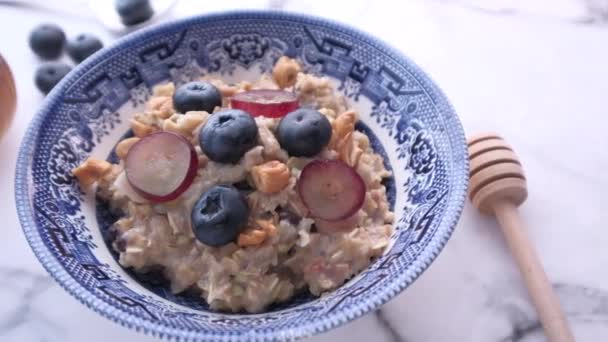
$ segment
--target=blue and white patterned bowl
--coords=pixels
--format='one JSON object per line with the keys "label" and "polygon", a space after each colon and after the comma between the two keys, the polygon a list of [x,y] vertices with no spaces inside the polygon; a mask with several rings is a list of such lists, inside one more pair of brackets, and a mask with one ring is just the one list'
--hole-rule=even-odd
{"label": "blue and white patterned bowl", "polygon": [[[26,237],[39,260],[53,277],[74,297],[97,312],[123,325],[156,335],[184,340],[262,340],[295,339],[328,330],[375,309],[411,284],[431,263],[448,240],[459,218],[466,195],[468,168],[465,139],[460,122],[444,95],[422,71],[403,55],[374,38],[348,27],[326,20],[298,15],[267,12],[234,12],[197,17],[164,25],[133,34],[88,59],[67,76],[50,94],[28,129],[19,154],[15,183],[18,214]],[[81,192],[70,171],[87,157],[108,158],[113,146],[128,129],[128,117],[149,98],[152,85],[168,80],[181,84],[204,74],[214,74],[229,80],[254,79],[271,68],[274,61],[283,54],[299,58],[307,71],[330,76],[361,116],[363,123],[359,128],[369,133],[374,146],[395,174],[394,182],[389,182],[389,197],[396,215],[396,228],[390,249],[362,273],[337,290],[320,299],[302,295],[285,305],[273,307],[263,314],[227,314],[212,312],[196,298],[171,295],[163,284],[153,279],[136,279],[132,273],[120,267],[104,240],[103,233],[112,220],[102,206],[97,206],[93,194]]]}

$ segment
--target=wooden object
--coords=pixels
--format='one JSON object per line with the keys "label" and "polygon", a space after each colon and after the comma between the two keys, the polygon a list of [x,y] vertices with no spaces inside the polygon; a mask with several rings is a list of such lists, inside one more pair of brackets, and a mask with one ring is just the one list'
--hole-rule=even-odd
{"label": "wooden object", "polygon": [[574,338],[562,309],[531,242],[526,235],[517,208],[527,197],[526,179],[520,162],[510,146],[501,138],[494,134],[480,134],[470,138],[468,142],[468,149],[470,161],[470,173],[469,196],[472,202],[481,212],[495,216],[502,229],[503,234],[519,268],[546,334],[549,342],[573,342]]}
{"label": "wooden object", "polygon": [[17,99],[14,81],[11,70],[0,54],[0,137],[2,137],[10,125],[12,121],[15,112]]}

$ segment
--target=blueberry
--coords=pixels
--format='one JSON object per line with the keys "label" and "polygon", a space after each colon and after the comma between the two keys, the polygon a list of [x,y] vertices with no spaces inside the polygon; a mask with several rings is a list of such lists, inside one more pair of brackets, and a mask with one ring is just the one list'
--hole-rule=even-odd
{"label": "blueberry", "polygon": [[212,113],[216,106],[222,106],[222,98],[218,89],[213,85],[207,82],[199,81],[194,81],[180,86],[175,92],[173,96],[173,104],[176,111],[181,113],[185,113],[189,111],[205,111],[209,113]]}
{"label": "blueberry", "polygon": [[80,63],[88,57],[102,48],[103,46],[102,42],[96,37],[90,34],[78,34],[75,38],[68,40],[67,45],[67,51],[69,55],[76,63]]}
{"label": "blueberry", "polygon": [[58,62],[49,62],[45,63],[38,67],[35,74],[35,83],[38,89],[45,94],[48,94],[52,89],[66,74],[70,72],[71,67],[64,63]]}
{"label": "blueberry", "polygon": [[286,150],[290,156],[303,157],[312,157],[319,153],[330,141],[332,130],[329,120],[322,114],[315,110],[308,108],[301,108],[297,110],[289,113],[280,121],[277,130],[277,138],[282,148]]}
{"label": "blueberry", "polygon": [[123,24],[129,26],[137,24],[145,21],[149,19],[153,16],[154,12],[150,4],[150,0],[115,0],[115,7],[120,17]]}
{"label": "blueberry", "polygon": [[247,225],[249,214],[249,208],[246,199],[237,189],[230,185],[217,185],[212,187],[204,193],[194,206],[191,215],[192,226],[194,234],[199,241],[207,245],[217,247],[224,245],[235,240],[238,235]]}
{"label": "blueberry", "polygon": [[62,52],[66,37],[64,32],[59,26],[52,24],[43,24],[38,26],[30,33],[29,40],[29,44],[34,53],[44,59],[54,59],[60,56]]}
{"label": "blueberry", "polygon": [[211,160],[222,163],[237,163],[243,155],[257,144],[258,130],[255,120],[245,111],[234,109],[228,109],[216,113],[211,116],[203,128],[199,136],[199,143],[202,150]]}

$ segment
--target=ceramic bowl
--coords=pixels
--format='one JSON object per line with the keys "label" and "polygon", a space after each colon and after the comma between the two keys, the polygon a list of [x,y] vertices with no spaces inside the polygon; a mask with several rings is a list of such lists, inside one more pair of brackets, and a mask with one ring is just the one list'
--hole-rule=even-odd
{"label": "ceramic bowl", "polygon": [[[94,311],[123,325],[154,335],[182,340],[275,340],[305,337],[333,328],[377,308],[406,288],[424,271],[440,252],[457,224],[465,199],[468,175],[467,151],[463,130],[457,116],[444,95],[425,73],[405,56],[379,40],[357,30],[328,20],[293,14],[245,11],[201,16],[162,25],[134,33],[92,56],[76,68],[50,93],[28,129],[19,153],[15,183],[18,214],[26,237],[40,262],[65,290]],[[396,215],[395,230],[389,248],[370,267],[338,289],[318,299],[302,293],[286,304],[272,307],[262,314],[229,314],[210,311],[199,298],[172,295],[163,282],[135,277],[133,273],[122,268],[104,241],[103,233],[112,222],[106,210],[96,203],[94,194],[82,192],[71,173],[72,169],[88,157],[108,158],[114,145],[129,129],[128,119],[149,99],[152,86],[170,80],[179,85],[203,75],[212,74],[230,81],[253,80],[270,70],[275,60],[283,54],[297,58],[308,72],[328,76],[360,115],[362,124],[357,127],[369,135],[373,146],[394,173],[394,180],[387,183],[389,199]]]}

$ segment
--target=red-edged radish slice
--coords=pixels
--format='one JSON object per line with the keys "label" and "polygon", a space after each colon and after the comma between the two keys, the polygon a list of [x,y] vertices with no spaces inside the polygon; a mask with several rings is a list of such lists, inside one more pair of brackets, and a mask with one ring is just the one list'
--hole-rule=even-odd
{"label": "red-edged radish slice", "polygon": [[143,197],[154,202],[163,202],[175,199],[191,185],[196,175],[198,166],[198,159],[194,148],[190,142],[181,136],[170,132],[155,132],[142,138],[130,148],[125,161],[125,169],[128,181],[135,190]]}
{"label": "red-edged radish slice", "polygon": [[364,204],[366,188],[363,180],[356,170],[344,163],[338,160],[316,160],[307,164],[302,171],[297,186],[298,192],[303,202],[308,208],[313,216],[328,221],[337,221],[345,219],[355,214]]}
{"label": "red-edged radish slice", "polygon": [[125,172],[123,170],[119,175],[114,182],[113,185],[117,192],[119,192],[123,194],[135,203],[151,203],[147,199],[142,196],[139,191],[135,190],[128,180]]}
{"label": "red-edged radish slice", "polygon": [[295,94],[287,91],[279,90],[260,89],[235,94],[231,99],[231,108],[243,110],[254,116],[263,116],[273,118],[277,118],[285,116],[286,114],[299,108],[299,103]]}

